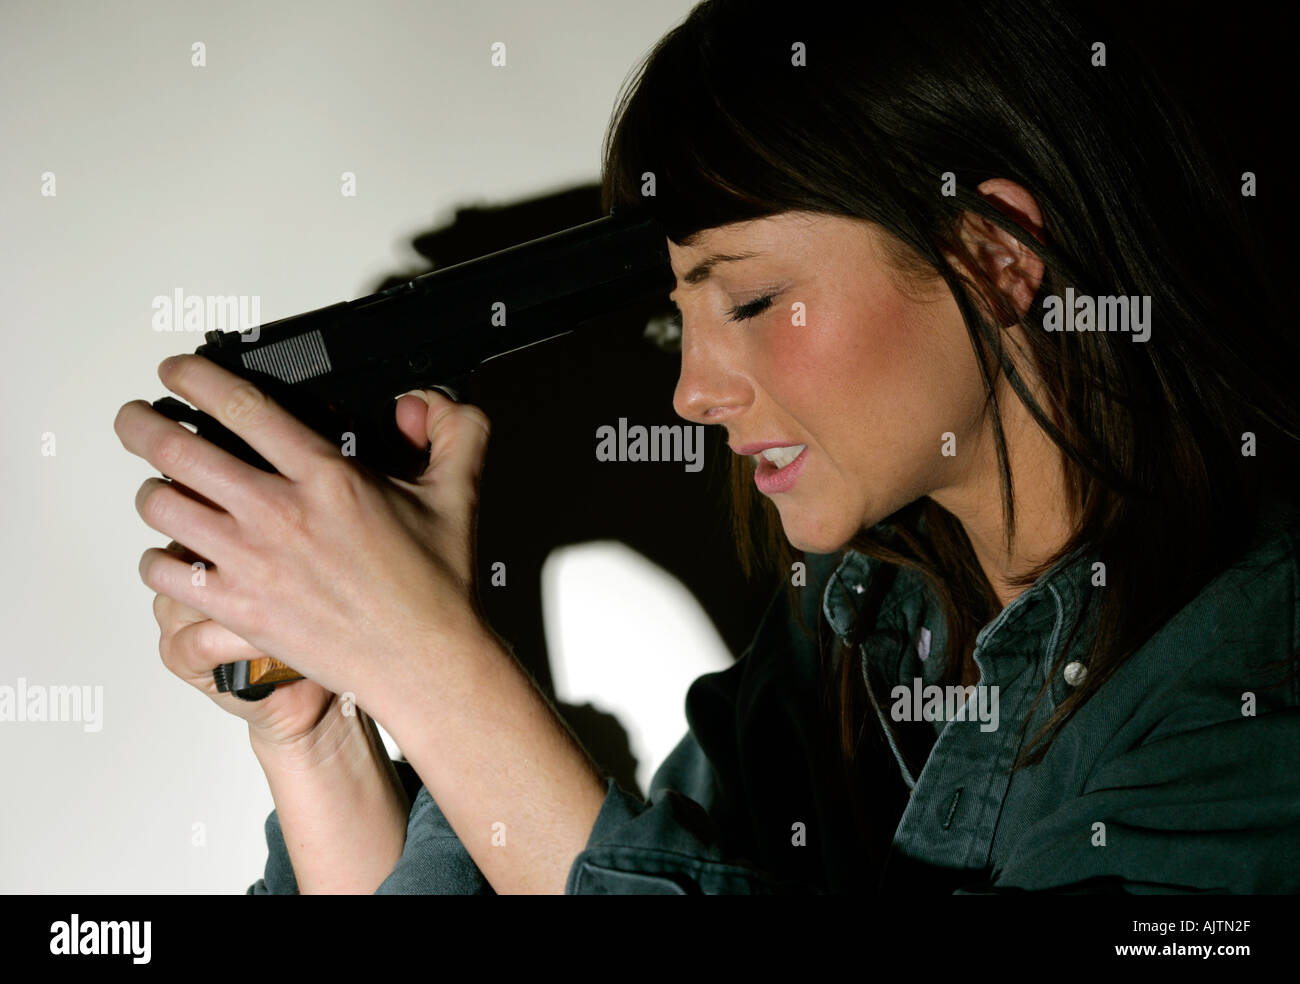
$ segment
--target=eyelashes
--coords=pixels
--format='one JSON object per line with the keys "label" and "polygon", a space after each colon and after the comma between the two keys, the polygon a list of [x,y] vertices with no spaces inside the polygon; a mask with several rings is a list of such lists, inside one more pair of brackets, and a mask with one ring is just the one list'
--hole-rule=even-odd
{"label": "eyelashes", "polygon": [[751,319],[770,307],[776,295],[771,294],[733,308],[730,313],[730,321],[741,321]]}
{"label": "eyelashes", "polygon": [[[769,294],[733,308],[729,312],[729,321],[737,322],[754,318],[770,307],[777,294]],[[682,314],[674,304],[674,312],[670,318],[670,322],[678,331],[682,331],[683,323]]]}

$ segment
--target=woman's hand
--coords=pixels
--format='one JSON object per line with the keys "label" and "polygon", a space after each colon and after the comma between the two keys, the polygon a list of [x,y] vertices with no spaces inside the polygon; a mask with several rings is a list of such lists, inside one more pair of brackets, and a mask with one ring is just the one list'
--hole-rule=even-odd
{"label": "woman's hand", "polygon": [[[174,674],[209,697],[221,708],[247,721],[252,742],[268,748],[293,748],[310,742],[313,732],[331,710],[337,698],[313,681],[303,680],[281,685],[268,697],[256,702],[242,700],[231,694],[218,692],[212,672],[220,664],[261,657],[265,655],[223,626],[213,621],[201,612],[164,594],[156,594],[153,609],[160,632],[159,648],[163,663]],[[206,561],[173,540],[165,549],[189,564]]]}
{"label": "woman's hand", "polygon": [[[431,391],[396,402],[396,424],[413,443],[430,445],[430,466],[415,483],[377,476],[344,457],[337,447],[301,423],[249,383],[203,357],[186,355],[164,361],[158,374],[168,388],[239,435],[279,471],[272,475],[241,461],[137,400],[122,406],[114,426],[125,447],[195,494],[190,496],[162,478],[147,478],[136,496],[136,508],[147,524],[213,562],[201,584],[193,584],[190,564],[166,549],[147,549],[138,566],[142,580],[156,592],[212,620],[210,652],[224,663],[236,645],[221,628],[261,653],[280,659],[331,693],[352,692],[363,708],[428,682],[430,664],[471,651],[492,632],[482,622],[477,603],[474,554],[478,486],[490,425],[482,411]],[[300,700],[313,709],[322,695],[301,683],[279,689],[308,691]],[[190,662],[183,672],[198,674],[198,662]]]}

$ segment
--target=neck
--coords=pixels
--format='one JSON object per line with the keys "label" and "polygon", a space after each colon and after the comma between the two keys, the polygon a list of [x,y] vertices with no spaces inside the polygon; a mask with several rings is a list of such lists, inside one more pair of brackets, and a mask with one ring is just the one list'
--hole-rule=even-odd
{"label": "neck", "polygon": [[990,417],[981,431],[978,445],[971,450],[970,464],[958,483],[930,494],[932,499],[961,522],[979,563],[1004,608],[1028,588],[1011,582],[1050,559],[1068,540],[1073,531],[1065,480],[1064,458],[1059,449],[1037,425],[1023,405],[1002,381],[1004,393],[998,394],[1013,482],[1015,538],[1008,550],[1007,529],[1002,506],[1003,496]]}

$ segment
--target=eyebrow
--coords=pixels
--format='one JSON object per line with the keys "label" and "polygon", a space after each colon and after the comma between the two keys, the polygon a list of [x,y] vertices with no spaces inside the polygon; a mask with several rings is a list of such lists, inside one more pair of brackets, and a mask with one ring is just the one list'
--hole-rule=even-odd
{"label": "eyebrow", "polygon": [[701,282],[709,277],[714,266],[719,263],[736,261],[762,255],[759,251],[739,254],[716,254],[712,255],[686,273],[683,279],[686,284],[693,285]]}

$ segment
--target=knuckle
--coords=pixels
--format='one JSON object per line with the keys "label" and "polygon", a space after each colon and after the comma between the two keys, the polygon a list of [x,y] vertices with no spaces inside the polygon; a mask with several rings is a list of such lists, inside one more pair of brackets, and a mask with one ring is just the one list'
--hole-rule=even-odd
{"label": "knuckle", "polygon": [[306,511],[296,494],[286,488],[281,494],[270,497],[266,503],[262,512],[277,532],[297,534],[305,530],[308,524]]}
{"label": "knuckle", "polygon": [[472,405],[453,405],[442,410],[435,416],[432,426],[434,432],[444,434],[451,443],[456,444],[476,436],[480,428],[485,435],[490,433],[490,423],[485,413]]}
{"label": "knuckle", "polygon": [[165,634],[160,638],[159,647],[160,660],[171,673],[178,674],[178,668],[180,664],[177,651],[178,645],[174,638]]}
{"label": "knuckle", "polygon": [[160,484],[153,484],[140,494],[139,512],[148,525],[157,528],[166,524],[173,514],[173,509],[169,504],[168,487]]}
{"label": "knuckle", "polygon": [[174,674],[185,677],[187,668],[201,666],[207,653],[206,648],[202,643],[203,635],[202,631],[195,630],[172,634],[164,637],[160,642],[160,656],[165,667]]}
{"label": "knuckle", "polygon": [[255,595],[241,592],[232,594],[227,598],[228,616],[231,625],[239,635],[244,636],[260,631],[264,618],[263,604],[261,598]]}
{"label": "knuckle", "polygon": [[170,432],[158,440],[155,446],[155,457],[158,464],[164,466],[163,471],[175,470],[188,464],[192,457],[191,444],[187,432],[183,430]]}
{"label": "knuckle", "polygon": [[169,599],[161,593],[156,593],[152,606],[154,616],[161,630],[165,633],[169,627],[170,617],[170,610]]}
{"label": "knuckle", "polygon": [[228,421],[235,424],[245,424],[255,420],[261,415],[267,402],[267,397],[251,383],[245,381],[236,385],[229,396],[224,409]]}
{"label": "knuckle", "polygon": [[313,485],[318,488],[325,501],[336,507],[359,502],[363,494],[363,480],[357,470],[340,458],[323,458],[313,473]]}
{"label": "knuckle", "polygon": [[482,427],[485,432],[490,435],[491,431],[491,421],[487,414],[479,407],[472,405],[464,405],[464,415]]}

